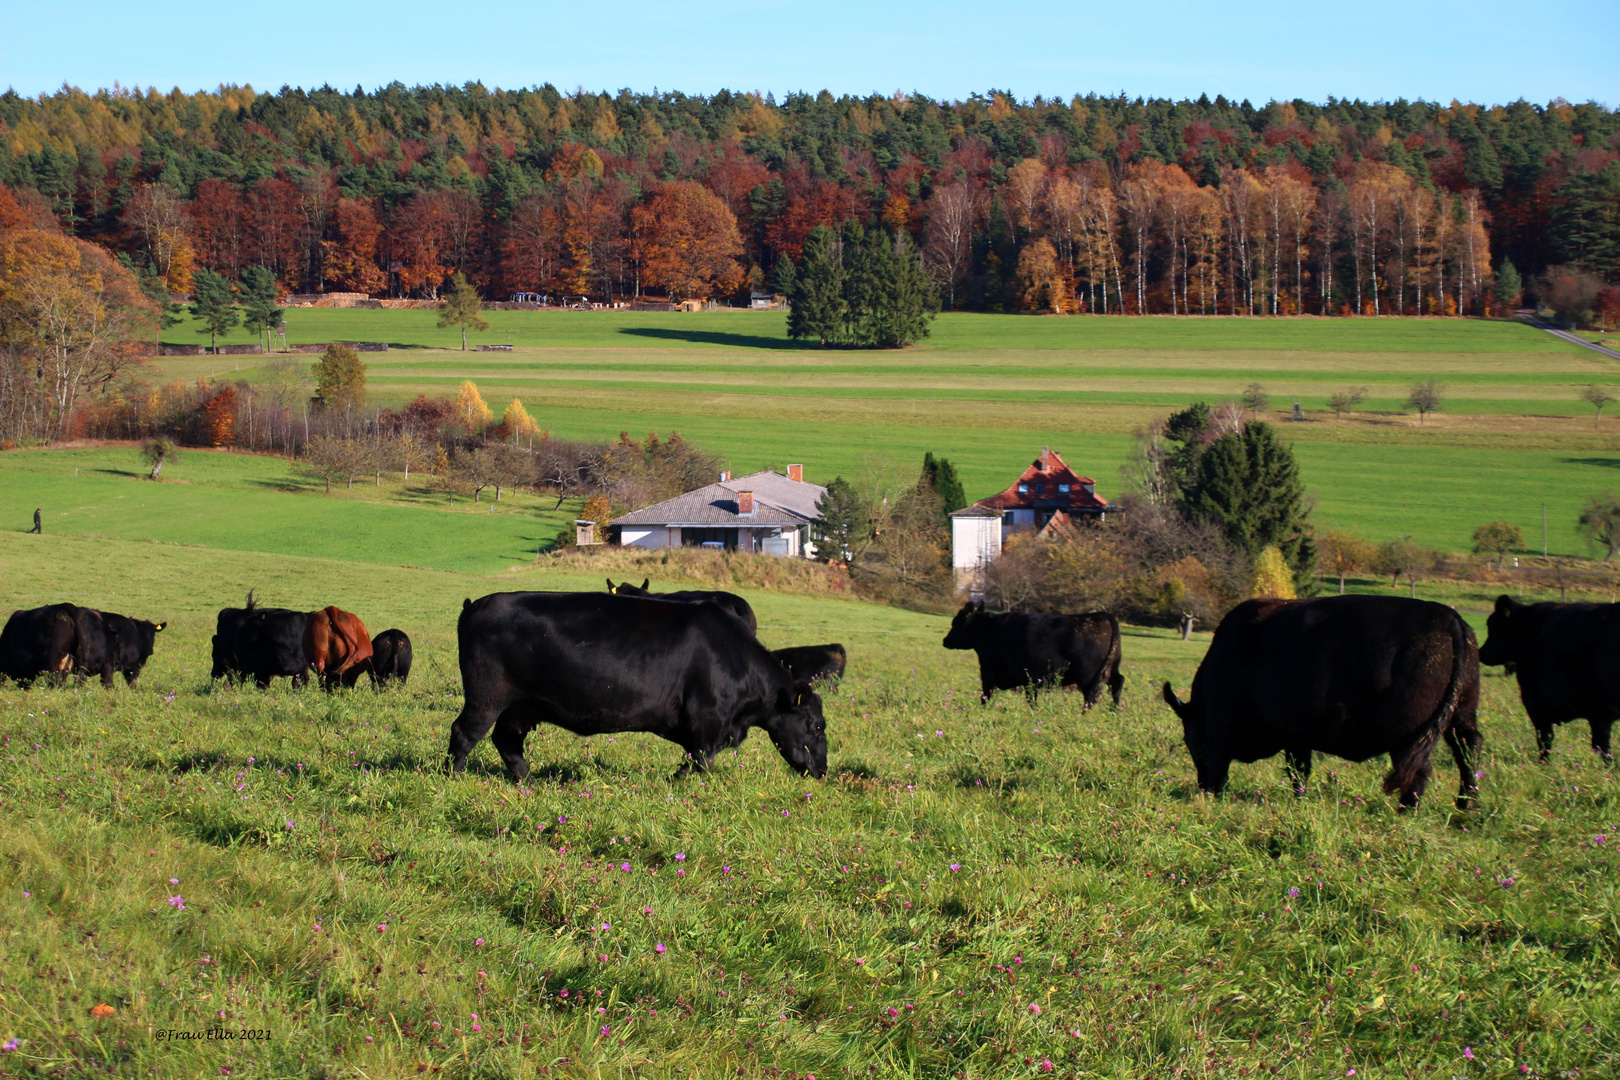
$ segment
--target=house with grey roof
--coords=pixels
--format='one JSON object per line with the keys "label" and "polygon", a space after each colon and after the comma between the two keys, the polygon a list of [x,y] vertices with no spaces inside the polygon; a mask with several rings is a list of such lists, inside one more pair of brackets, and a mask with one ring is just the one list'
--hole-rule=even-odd
{"label": "house with grey roof", "polygon": [[786,476],[769,470],[734,478],[723,472],[718,482],[611,520],[609,538],[621,545],[646,548],[697,547],[805,558],[815,555],[810,529],[820,516],[817,506],[827,489],[803,480],[803,465],[792,464]]}

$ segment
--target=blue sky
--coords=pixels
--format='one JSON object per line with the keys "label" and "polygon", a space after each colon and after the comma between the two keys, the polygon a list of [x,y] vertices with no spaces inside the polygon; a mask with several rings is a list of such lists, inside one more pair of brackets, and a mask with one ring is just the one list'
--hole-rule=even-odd
{"label": "blue sky", "polygon": [[562,89],[710,92],[717,90],[872,92],[914,91],[949,100],[995,87],[1021,96],[1093,93],[1180,97],[1219,93],[1260,104],[1275,97],[1504,101],[1593,100],[1620,107],[1620,0],[1362,2],[1358,4],[1163,2],[873,2],[770,0],[723,5],[625,0],[612,4],[364,2],[281,0],[275,3],[0,0],[0,83],[28,96],[72,85],[210,89],[228,81],[270,91],[286,84],[305,87],[468,82],[508,88],[550,82]]}

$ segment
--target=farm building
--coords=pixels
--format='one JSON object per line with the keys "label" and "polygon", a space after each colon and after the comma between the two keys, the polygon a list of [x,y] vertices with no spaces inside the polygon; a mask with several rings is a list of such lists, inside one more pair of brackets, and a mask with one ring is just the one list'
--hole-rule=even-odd
{"label": "farm building", "polygon": [[999,556],[1004,542],[1016,532],[1040,530],[1055,534],[1069,535],[1079,522],[1100,520],[1117,509],[1097,492],[1092,478],[1075,474],[1057,453],[1044,446],[1041,453],[1009,489],[952,513],[952,562],[959,579],[974,577]]}
{"label": "farm building", "polygon": [[817,505],[827,489],[803,480],[803,465],[792,464],[786,476],[769,470],[735,478],[723,473],[719,482],[611,520],[609,533],[620,545],[654,549],[670,547],[698,547],[806,558],[815,553],[809,531],[820,516]]}

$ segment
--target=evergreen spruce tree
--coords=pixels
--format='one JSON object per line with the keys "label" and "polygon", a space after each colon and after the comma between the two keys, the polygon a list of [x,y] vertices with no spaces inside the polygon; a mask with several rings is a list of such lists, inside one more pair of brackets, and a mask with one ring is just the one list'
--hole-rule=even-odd
{"label": "evergreen spruce tree", "polygon": [[1309,527],[1305,490],[1292,451],[1266,423],[1250,423],[1242,433],[1228,433],[1213,441],[1199,459],[1191,485],[1182,492],[1181,509],[1188,517],[1204,520],[1219,528],[1230,542],[1254,561],[1267,546],[1277,547],[1288,566],[1300,595],[1308,595],[1314,586],[1315,542]]}
{"label": "evergreen spruce tree", "polygon": [[939,496],[944,514],[949,514],[966,506],[965,492],[952,463],[946,458],[935,458],[931,451],[925,453],[920,482],[929,485]]}
{"label": "evergreen spruce tree", "polygon": [[871,262],[876,278],[877,307],[870,318],[871,338],[869,344],[882,348],[896,348],[911,344],[929,335],[929,323],[939,306],[938,294],[926,276],[909,238],[902,232],[893,236],[879,231],[876,235],[880,242],[868,246],[882,247],[882,255]]}
{"label": "evergreen spruce tree", "polygon": [[270,329],[280,324],[284,315],[284,310],[276,306],[280,290],[273,272],[264,267],[250,267],[242,274],[242,281],[245,298],[242,322],[245,328],[260,335],[262,347],[268,348],[267,336]]}
{"label": "evergreen spruce tree", "polygon": [[1521,302],[1523,290],[1522,279],[1515,265],[1509,260],[1504,258],[1496,276],[1494,290],[1497,300],[1504,308],[1511,309],[1517,307]]}
{"label": "evergreen spruce tree", "polygon": [[788,330],[790,338],[815,338],[824,346],[840,342],[845,319],[844,278],[841,245],[832,228],[822,225],[813,230],[806,241],[790,295]]}
{"label": "evergreen spruce tree", "polygon": [[848,562],[854,558],[857,550],[870,531],[870,510],[849,483],[839,476],[827,485],[826,491],[817,504],[817,511],[820,516],[816,526],[818,541],[818,553],[829,560]]}
{"label": "evergreen spruce tree", "polygon": [[230,282],[222,276],[206,268],[199,268],[193,275],[194,302],[190,307],[190,313],[204,324],[198,333],[206,332],[210,334],[211,348],[217,349],[217,335],[229,332],[239,321]]}

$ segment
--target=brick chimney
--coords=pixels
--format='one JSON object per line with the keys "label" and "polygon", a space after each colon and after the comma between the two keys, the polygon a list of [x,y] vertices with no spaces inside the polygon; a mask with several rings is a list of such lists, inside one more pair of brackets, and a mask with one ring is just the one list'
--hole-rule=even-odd
{"label": "brick chimney", "polygon": [[739,491],[737,495],[738,512],[739,516],[753,516],[755,512],[754,495],[753,491]]}
{"label": "brick chimney", "polygon": [[803,482],[803,464],[788,464],[788,478],[792,481],[799,482]]}

